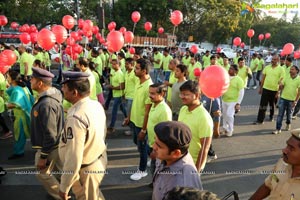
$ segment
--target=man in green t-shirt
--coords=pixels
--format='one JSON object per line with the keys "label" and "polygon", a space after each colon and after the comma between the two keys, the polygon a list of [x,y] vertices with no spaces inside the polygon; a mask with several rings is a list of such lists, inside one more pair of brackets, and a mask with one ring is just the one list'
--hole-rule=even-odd
{"label": "man in green t-shirt", "polygon": [[201,93],[200,91],[198,82],[194,81],[188,80],[180,87],[180,97],[184,105],[180,110],[178,120],[184,123],[191,129],[192,135],[192,140],[190,144],[189,151],[193,159],[197,169],[200,173],[204,169],[207,159],[208,152],[210,147],[213,133],[213,122],[211,117],[200,101],[200,97]]}
{"label": "man in green t-shirt", "polygon": [[151,160],[151,172],[154,173],[156,161],[156,157],[154,153],[152,151],[152,147],[154,143],[155,139],[155,136],[154,127],[161,122],[168,121],[172,121],[172,112],[170,108],[167,104],[164,99],[164,97],[167,91],[167,89],[164,85],[160,83],[156,83],[149,86],[149,96],[151,100],[152,104],[149,114],[148,122],[147,127],[148,143]]}
{"label": "man in green t-shirt", "polygon": [[209,66],[210,66],[210,56],[211,58],[210,53],[208,50],[205,52],[205,56],[204,54],[202,58],[203,63],[203,67],[204,69]]}
{"label": "man in green t-shirt", "polygon": [[284,80],[280,82],[279,89],[279,93],[281,93],[280,99],[278,105],[279,110],[278,113],[276,125],[276,130],[271,133],[276,134],[277,134],[281,132],[282,123],[285,111],[287,116],[286,119],[286,129],[288,132],[291,128],[291,117],[292,111],[299,99],[300,91],[300,77],[298,76],[299,70],[300,69],[296,66],[294,65],[290,67],[290,72],[289,76],[286,76]]}
{"label": "man in green t-shirt", "polygon": [[258,69],[259,63],[259,59],[258,61],[257,54],[255,53],[253,53],[250,64],[250,68],[252,72],[252,76],[253,84],[254,85],[250,86],[251,79],[248,79],[247,88],[253,87],[251,88],[255,89],[257,88],[256,77]]}
{"label": "man in green t-shirt", "polygon": [[265,67],[263,71],[263,74],[261,84],[259,91],[259,94],[261,94],[261,98],[260,103],[257,119],[253,124],[262,124],[264,121],[268,104],[270,105],[270,113],[269,117],[270,121],[273,121],[275,105],[275,100],[278,95],[279,84],[283,79],[285,75],[284,70],[279,64],[279,57],[278,55],[274,55],[271,62],[272,64]]}
{"label": "man in green t-shirt", "polygon": [[257,70],[256,79],[259,83],[260,86],[261,83],[261,74],[265,64],[263,57],[263,56],[262,54],[258,54],[258,66]]}
{"label": "man in green t-shirt", "polygon": [[242,95],[242,91],[244,86],[244,83],[242,79],[238,76],[237,77],[238,70],[238,66],[234,64],[232,65],[231,65],[228,72],[230,76],[230,84],[226,92],[223,94],[222,99],[222,104],[223,122],[223,126],[225,133],[227,137],[231,137],[233,133],[234,128],[234,118],[235,110],[239,110],[240,108],[241,100],[240,96]]}
{"label": "man in green t-shirt", "polygon": [[108,87],[110,89],[112,89],[113,102],[112,115],[110,124],[108,128],[107,129],[108,133],[110,133],[114,132],[115,129],[114,128],[117,117],[117,112],[119,107],[120,107],[122,112],[123,112],[125,118],[127,118],[127,114],[125,109],[125,105],[123,103],[122,99],[124,94],[125,82],[124,75],[119,65],[119,61],[117,59],[113,59],[111,63],[112,63],[112,70],[115,72],[111,74],[111,79],[110,77],[111,83]]}
{"label": "man in green t-shirt", "polygon": [[139,78],[139,82],[136,84],[135,93],[136,98],[133,99],[133,101],[130,115],[128,119],[124,125],[129,124],[129,120],[132,124],[133,128],[133,139],[134,143],[138,146],[138,150],[140,155],[139,166],[137,172],[131,175],[130,178],[132,180],[139,180],[144,177],[148,175],[146,170],[147,164],[147,139],[146,135],[147,133],[146,128],[147,130],[148,117],[151,106],[151,101],[149,97],[149,86],[153,83],[149,74],[149,67],[145,59],[139,58],[141,59],[136,60],[135,75]]}
{"label": "man in green t-shirt", "polygon": [[151,62],[153,63],[154,75],[154,81],[155,83],[158,82],[158,77],[160,73],[160,68],[162,63],[163,55],[163,54],[159,52],[157,48],[155,48],[157,47],[153,48],[153,58],[151,58]]}

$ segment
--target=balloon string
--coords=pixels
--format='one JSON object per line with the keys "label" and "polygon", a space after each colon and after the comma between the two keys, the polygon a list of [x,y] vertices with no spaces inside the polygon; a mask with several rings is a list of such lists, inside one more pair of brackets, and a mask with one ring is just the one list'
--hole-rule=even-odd
{"label": "balloon string", "polygon": [[172,41],[174,38],[175,34],[175,30],[176,26],[174,26],[173,30],[173,34]]}
{"label": "balloon string", "polygon": [[249,52],[248,63],[248,67],[250,67],[251,51],[251,36],[249,39],[250,46],[249,47]]}
{"label": "balloon string", "polygon": [[136,23],[134,23],[133,31],[133,35],[134,34],[136,26]]}

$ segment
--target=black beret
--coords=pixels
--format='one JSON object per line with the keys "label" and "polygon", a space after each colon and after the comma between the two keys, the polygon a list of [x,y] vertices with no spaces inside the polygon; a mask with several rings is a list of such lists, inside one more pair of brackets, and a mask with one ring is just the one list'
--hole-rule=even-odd
{"label": "black beret", "polygon": [[33,71],[32,77],[38,78],[46,80],[53,80],[51,79],[55,77],[55,75],[48,71],[41,68],[36,67],[32,67],[32,71]]}
{"label": "black beret", "polygon": [[89,75],[88,73],[83,72],[67,71],[62,73],[63,77],[63,80],[61,84],[63,84],[69,81],[73,81],[84,80],[88,79]]}
{"label": "black beret", "polygon": [[188,126],[181,122],[175,121],[168,121],[166,122],[162,122],[158,124],[154,127],[154,130],[158,139],[165,144],[170,148],[175,149],[183,147],[189,144],[191,140],[192,136],[190,128]]}

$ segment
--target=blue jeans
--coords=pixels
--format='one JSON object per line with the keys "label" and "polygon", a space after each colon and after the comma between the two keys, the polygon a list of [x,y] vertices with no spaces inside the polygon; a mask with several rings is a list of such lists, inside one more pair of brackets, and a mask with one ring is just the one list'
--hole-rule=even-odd
{"label": "blue jeans", "polygon": [[153,70],[154,74],[154,83],[157,83],[158,79],[158,76],[160,72],[160,69],[158,68],[154,68],[154,72]]}
{"label": "blue jeans", "polygon": [[280,98],[279,102],[278,106],[279,104],[278,118],[277,116],[276,128],[277,130],[281,130],[282,124],[283,119],[285,111],[286,111],[286,124],[290,124],[291,122],[292,108],[293,101],[285,100],[287,99]]}
{"label": "blue jeans", "polygon": [[126,99],[126,110],[128,114],[129,112],[130,114],[131,110],[133,99]]}
{"label": "blue jeans", "polygon": [[145,171],[147,167],[147,156],[148,158],[147,151],[147,134],[144,140],[138,140],[138,135],[140,132],[142,128],[138,127],[137,128],[134,124],[133,138],[133,142],[138,146],[138,150],[140,155],[139,170],[141,171]]}
{"label": "blue jeans", "polygon": [[[253,84],[252,86],[257,86],[256,79],[257,81],[256,76],[257,72],[252,72],[252,76]],[[247,86],[248,87],[252,87],[250,85],[251,79],[248,79]]]}
{"label": "blue jeans", "polygon": [[125,110],[125,105],[123,105],[122,98],[123,97],[115,97],[113,98],[114,102],[113,101],[112,115],[111,122],[109,126],[111,128],[113,128],[115,124],[117,118],[117,114],[119,106],[125,117],[127,117],[126,108]]}
{"label": "blue jeans", "polygon": [[172,71],[164,71],[164,75],[165,81],[169,81],[170,76],[171,72]]}

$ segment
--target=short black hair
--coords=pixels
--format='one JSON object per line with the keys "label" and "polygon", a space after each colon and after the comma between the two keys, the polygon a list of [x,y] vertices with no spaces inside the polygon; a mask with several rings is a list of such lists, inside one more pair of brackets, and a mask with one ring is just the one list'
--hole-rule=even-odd
{"label": "short black hair", "polygon": [[211,192],[194,188],[182,187],[177,186],[172,189],[173,190],[168,191],[164,198],[162,199],[167,200],[209,200],[220,200],[217,196],[217,195]]}
{"label": "short black hair", "polygon": [[139,59],[135,62],[140,65],[141,70],[146,70],[146,73],[149,74],[149,64],[148,64],[146,59],[142,58]]}
{"label": "short black hair", "polygon": [[149,86],[149,87],[153,88],[157,88],[156,91],[158,94],[165,94],[167,91],[167,89],[165,85],[161,83],[155,83]]}
{"label": "short black hair", "polygon": [[202,93],[200,91],[199,85],[197,81],[187,80],[189,81],[187,81],[184,83],[182,85],[179,89],[181,90],[179,91],[189,91],[193,93],[194,94],[198,94]]}
{"label": "short black hair", "polygon": [[183,64],[180,64],[175,67],[179,69],[180,69],[181,72],[184,73],[185,77],[187,75],[187,71],[188,67],[187,66]]}
{"label": "short black hair", "polygon": [[84,79],[84,80],[71,81],[67,81],[67,82],[63,84],[66,84],[70,90],[77,90],[80,95],[83,96],[88,96],[90,93],[90,83],[88,79]]}

